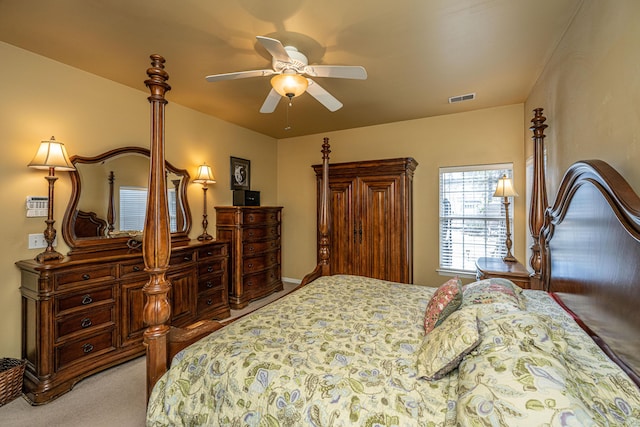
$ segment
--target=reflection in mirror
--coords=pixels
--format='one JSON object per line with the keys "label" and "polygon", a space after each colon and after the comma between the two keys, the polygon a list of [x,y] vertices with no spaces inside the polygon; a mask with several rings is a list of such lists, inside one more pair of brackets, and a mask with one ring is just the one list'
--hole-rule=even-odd
{"label": "reflection in mirror", "polygon": [[[72,156],[71,161],[77,169],[71,176],[72,184],[72,196],[62,225],[63,237],[72,250],[68,254],[96,251],[121,247],[132,239],[139,239],[142,233],[145,217],[149,171],[149,150],[137,147],[127,147],[111,151],[95,157]],[[191,224],[186,195],[186,186],[189,180],[189,174],[184,170],[179,170],[166,161],[166,168],[168,205],[171,223],[172,241],[187,240]]]}

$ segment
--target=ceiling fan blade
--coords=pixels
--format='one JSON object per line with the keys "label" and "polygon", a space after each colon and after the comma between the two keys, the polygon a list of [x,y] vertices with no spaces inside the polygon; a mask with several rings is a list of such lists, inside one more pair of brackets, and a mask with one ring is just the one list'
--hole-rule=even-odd
{"label": "ceiling fan blade", "polygon": [[367,78],[367,73],[364,67],[360,66],[346,66],[324,65],[309,65],[304,68],[304,72],[309,75],[315,77],[324,77],[337,78],[356,79],[363,80]]}
{"label": "ceiling fan blade", "polygon": [[263,70],[255,70],[235,72],[230,73],[218,74],[206,76],[206,80],[209,82],[214,82],[226,80],[231,80],[244,78],[257,77],[269,76],[274,74],[274,71],[270,69],[265,69]]}
{"label": "ceiling fan blade", "polygon": [[271,113],[274,111],[282,97],[272,88],[264,102],[260,110],[260,113]]}
{"label": "ceiling fan blade", "polygon": [[272,56],[276,60],[286,63],[291,63],[292,61],[289,55],[280,41],[275,39],[261,36],[256,36],[257,39],[265,48]]}
{"label": "ceiling fan blade", "polygon": [[332,112],[334,112],[341,108],[344,105],[323,88],[311,79],[307,79],[309,84],[306,90],[307,92]]}

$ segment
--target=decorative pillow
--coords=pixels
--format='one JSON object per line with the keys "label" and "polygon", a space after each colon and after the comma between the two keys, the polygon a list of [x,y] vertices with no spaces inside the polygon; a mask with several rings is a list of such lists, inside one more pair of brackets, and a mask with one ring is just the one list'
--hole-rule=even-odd
{"label": "decorative pillow", "polygon": [[462,302],[462,286],[460,278],[456,277],[447,281],[436,290],[429,302],[426,309],[424,320],[424,326],[425,334],[427,334],[440,324],[452,313],[459,308]]}
{"label": "decorative pillow", "polygon": [[476,312],[473,308],[455,311],[437,328],[424,337],[417,359],[417,372],[419,377],[429,380],[438,380],[456,368],[464,357],[472,351],[481,341]]}
{"label": "decorative pillow", "polygon": [[463,287],[463,305],[480,304],[496,304],[502,309],[507,310],[511,309],[524,310],[524,303],[520,297],[522,289],[509,280],[500,278],[492,278],[474,282]]}

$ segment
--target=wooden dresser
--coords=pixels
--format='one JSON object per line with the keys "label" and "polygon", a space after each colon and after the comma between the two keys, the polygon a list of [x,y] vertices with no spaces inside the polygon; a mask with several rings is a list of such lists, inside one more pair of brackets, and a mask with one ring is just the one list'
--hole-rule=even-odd
{"label": "wooden dresser", "polygon": [[231,241],[231,254],[232,262],[229,278],[229,302],[232,309],[240,309],[248,305],[250,301],[264,297],[272,293],[283,289],[281,277],[281,213],[282,207],[266,207],[225,206],[216,208],[216,238]]}
{"label": "wooden dresser", "polygon": [[[140,250],[129,253],[108,252],[98,257],[78,259],[66,258],[59,262],[40,264],[32,260],[19,261],[15,264],[21,269],[22,319],[22,355],[27,361],[23,389],[26,398],[33,404],[43,404],[70,390],[78,381],[94,373],[144,354],[142,340],[145,327],[143,323],[144,295],[142,289],[149,279]],[[227,291],[229,254],[229,243],[221,241],[191,242],[183,246],[173,248],[167,276],[173,285],[170,292],[171,308],[171,323],[180,327],[201,319],[223,319],[230,316]]]}
{"label": "wooden dresser", "polygon": [[[413,283],[413,244],[412,195],[413,175],[418,163],[412,158],[399,158],[379,160],[329,164],[329,194],[328,198],[330,231],[330,274],[352,274],[405,283]],[[319,198],[322,182],[322,165],[315,165]]]}

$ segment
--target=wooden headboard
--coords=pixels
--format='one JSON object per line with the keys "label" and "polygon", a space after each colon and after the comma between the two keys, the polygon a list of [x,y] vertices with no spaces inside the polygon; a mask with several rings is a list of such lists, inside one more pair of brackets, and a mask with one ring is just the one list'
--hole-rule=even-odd
{"label": "wooden headboard", "polygon": [[640,278],[640,199],[621,175],[605,162],[598,160],[590,160],[576,163],[569,168],[563,179],[553,206],[546,211],[541,237],[543,262],[542,269],[544,288],[555,295],[557,299],[579,318],[584,328],[612,359],[618,363],[640,387]]}
{"label": "wooden headboard", "polygon": [[95,212],[87,212],[79,210],[76,210],[76,214],[73,220],[75,236],[79,238],[86,237],[105,236],[108,225],[106,221],[98,217]]}

